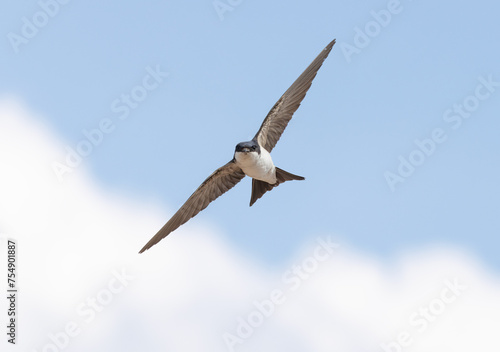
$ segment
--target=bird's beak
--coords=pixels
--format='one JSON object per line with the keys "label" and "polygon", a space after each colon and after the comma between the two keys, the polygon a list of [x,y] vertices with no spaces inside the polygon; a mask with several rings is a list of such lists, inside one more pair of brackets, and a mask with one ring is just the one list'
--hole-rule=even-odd
{"label": "bird's beak", "polygon": [[243,147],[242,149],[243,150],[241,151],[246,153],[251,151],[251,149],[247,147]]}

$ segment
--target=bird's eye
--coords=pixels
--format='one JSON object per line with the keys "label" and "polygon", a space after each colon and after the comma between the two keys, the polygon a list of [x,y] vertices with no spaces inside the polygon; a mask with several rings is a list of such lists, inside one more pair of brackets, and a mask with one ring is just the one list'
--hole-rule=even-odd
{"label": "bird's eye", "polygon": [[253,144],[252,149],[255,150],[256,148],[255,144],[254,146]]}

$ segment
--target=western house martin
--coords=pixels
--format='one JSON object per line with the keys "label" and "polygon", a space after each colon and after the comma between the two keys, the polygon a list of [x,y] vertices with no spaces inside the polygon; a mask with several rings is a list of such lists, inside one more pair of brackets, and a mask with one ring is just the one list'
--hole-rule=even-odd
{"label": "western house martin", "polygon": [[300,105],[318,71],[329,54],[335,42],[335,38],[322,51],[274,105],[266,117],[254,138],[250,141],[240,143],[236,145],[233,159],[213,172],[196,190],[172,217],[149,241],[138,253],[146,251],[208,206],[213,201],[233,187],[246,175],[252,178],[252,191],[250,205],[251,206],[268,191],[284,182],[292,180],[304,180],[304,177],[298,176],[285,171],[275,166],[272,160],[270,153],[275,146],[293,115]]}

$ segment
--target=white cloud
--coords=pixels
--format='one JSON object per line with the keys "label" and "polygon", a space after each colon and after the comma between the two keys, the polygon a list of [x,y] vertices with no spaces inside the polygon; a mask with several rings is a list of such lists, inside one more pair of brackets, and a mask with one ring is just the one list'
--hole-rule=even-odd
{"label": "white cloud", "polygon": [[[481,266],[477,260],[462,251],[440,248],[404,254],[390,265],[342,245],[323,261],[316,260],[317,266],[295,291],[290,282],[283,281],[282,275],[296,266],[313,265],[317,243],[311,243],[288,265],[272,270],[225,243],[210,225],[194,222],[141,256],[136,253],[168,216],[165,210],[145,199],[134,199],[99,188],[82,165],[61,184],[51,169],[52,161],[64,159],[64,143],[41,123],[35,114],[13,99],[2,99],[0,106],[0,231],[19,240],[19,308],[18,347],[7,346],[5,334],[0,341],[3,350],[44,351],[69,351],[227,351],[223,338],[224,333],[236,334],[239,318],[258,317],[254,301],[259,304],[270,299],[272,290],[280,290],[284,298],[242,344],[236,344],[235,351],[276,350],[299,351],[382,351],[381,345],[399,340],[407,344],[402,351],[449,351],[496,350],[500,345],[495,336],[500,319],[500,279]],[[447,287],[455,281],[466,287],[454,295]],[[1,299],[0,314],[2,325],[7,321],[5,299]],[[5,281],[6,271],[2,267],[0,280]],[[5,248],[1,248],[1,260],[5,262]],[[390,351],[399,351],[393,342]],[[126,277],[119,279],[123,269]]]}

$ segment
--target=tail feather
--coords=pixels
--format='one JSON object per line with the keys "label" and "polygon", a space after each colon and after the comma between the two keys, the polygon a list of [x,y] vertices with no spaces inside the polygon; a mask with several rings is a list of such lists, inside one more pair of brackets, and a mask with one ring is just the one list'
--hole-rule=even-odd
{"label": "tail feather", "polygon": [[272,190],[275,187],[284,182],[292,180],[304,180],[305,178],[301,176],[295,175],[276,167],[276,178],[277,180],[275,184],[271,184],[264,181],[259,180],[255,179],[252,179],[252,192],[251,196],[250,205],[251,206],[268,191]]}
{"label": "tail feather", "polygon": [[295,175],[288,172],[277,167],[276,168],[276,176],[278,180],[276,184],[276,186],[286,181],[295,180],[305,180],[305,178],[301,176]]}

